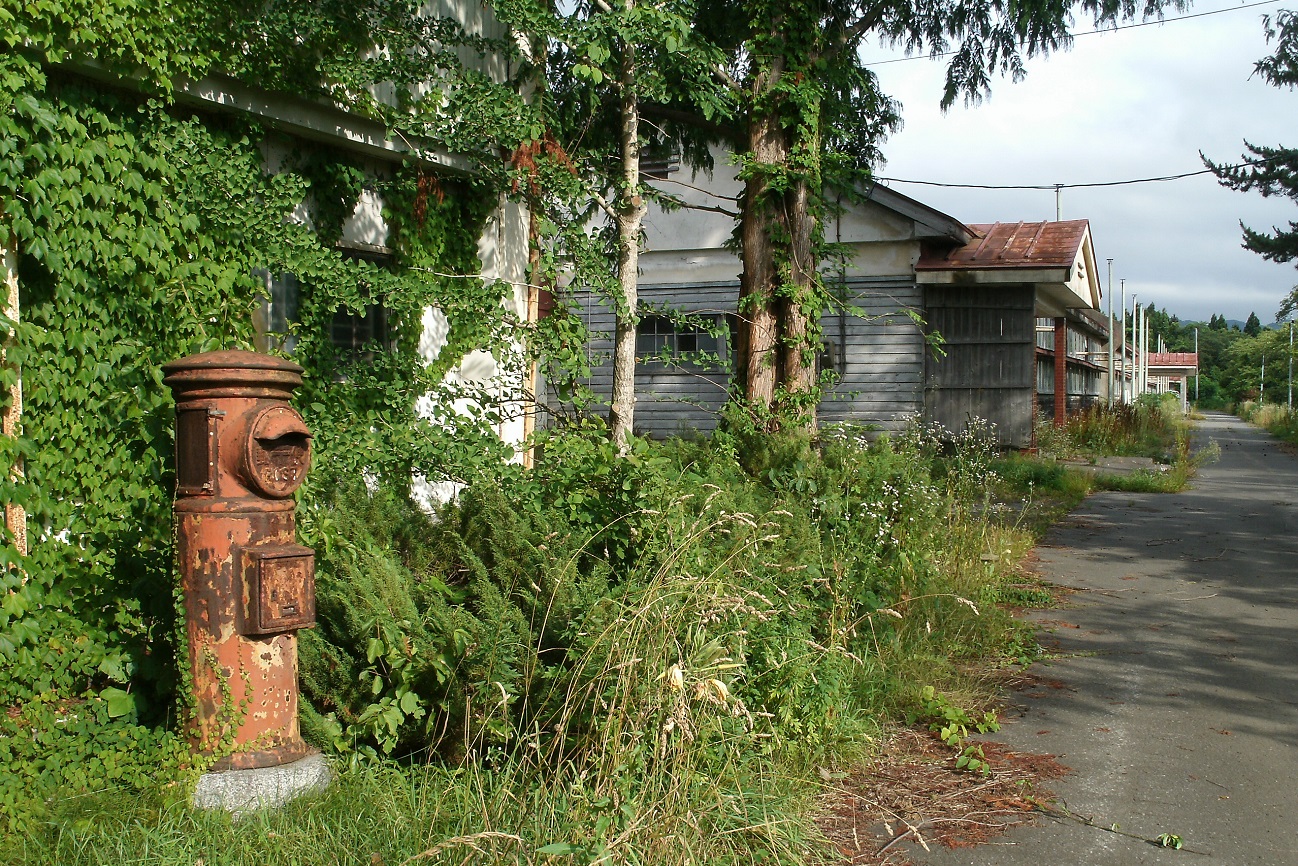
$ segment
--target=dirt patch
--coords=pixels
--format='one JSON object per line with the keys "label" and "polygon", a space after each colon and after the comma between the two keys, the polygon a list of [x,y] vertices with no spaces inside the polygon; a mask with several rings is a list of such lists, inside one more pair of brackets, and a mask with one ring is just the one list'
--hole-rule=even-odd
{"label": "dirt patch", "polygon": [[1051,799],[1043,784],[1069,772],[1054,756],[1015,752],[998,743],[981,743],[991,770],[988,775],[954,770],[955,753],[928,731],[904,729],[888,739],[878,759],[842,781],[827,795],[818,826],[847,862],[861,866],[900,866],[913,862],[906,856],[909,846],[939,844],[951,848],[968,847],[983,843],[1011,827],[1034,820],[1035,803]]}

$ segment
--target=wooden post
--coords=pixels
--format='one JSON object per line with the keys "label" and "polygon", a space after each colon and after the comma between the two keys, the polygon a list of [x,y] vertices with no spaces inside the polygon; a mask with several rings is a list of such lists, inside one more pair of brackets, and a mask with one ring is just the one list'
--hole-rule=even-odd
{"label": "wooden post", "polygon": [[[527,323],[535,329],[540,323],[540,290],[539,281],[541,277],[540,254],[540,229],[535,202],[528,205],[528,255],[526,316]],[[522,458],[523,465],[530,469],[535,465],[535,444],[533,440],[538,416],[541,410],[540,379],[540,368],[539,359],[534,358],[528,362],[525,387],[528,392],[524,397],[523,438],[525,446]]]}
{"label": "wooden post", "polygon": [[1065,317],[1056,317],[1054,321],[1054,425],[1061,427],[1066,424],[1067,393],[1067,322]]}
{"label": "wooden post", "polygon": [[[6,291],[4,313],[5,317],[16,324],[20,313],[16,239],[11,236],[10,243],[5,246],[0,254]],[[0,431],[6,437],[17,438],[21,432],[22,392],[21,372],[16,370],[15,382],[10,388],[0,425]],[[5,503],[5,526],[14,538],[14,544],[20,556],[26,556],[28,552],[25,509],[16,503]],[[9,366],[8,355],[15,338],[11,329],[0,350],[0,366]],[[21,478],[23,473],[22,461],[17,459],[12,470],[14,478]]]}

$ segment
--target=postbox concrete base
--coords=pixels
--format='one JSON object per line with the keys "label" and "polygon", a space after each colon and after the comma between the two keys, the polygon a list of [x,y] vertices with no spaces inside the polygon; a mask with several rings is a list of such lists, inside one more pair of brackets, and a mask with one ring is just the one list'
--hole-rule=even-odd
{"label": "postbox concrete base", "polygon": [[325,790],[333,779],[333,772],[322,754],[314,753],[291,763],[270,767],[207,773],[200,777],[193,796],[193,804],[196,808],[229,811],[237,817],[256,810],[279,807],[300,795]]}

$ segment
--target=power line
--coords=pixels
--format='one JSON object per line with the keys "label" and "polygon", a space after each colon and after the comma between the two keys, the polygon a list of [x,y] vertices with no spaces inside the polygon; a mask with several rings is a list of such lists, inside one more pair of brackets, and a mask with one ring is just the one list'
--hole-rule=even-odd
{"label": "power line", "polygon": [[[1187,20],[1274,4],[1283,0],[1260,0],[1255,2],[1232,7],[1155,20],[1127,24],[1073,34],[1074,38],[1084,36],[1093,35]],[[919,54],[903,57],[870,62],[862,64],[867,67],[919,60],[928,60],[955,55],[956,51],[947,51],[934,54]]]}
{"label": "power line", "polygon": [[[1076,183],[1004,185],[954,183],[875,176],[873,180],[891,183],[900,183],[950,188],[996,190],[1051,190],[1106,187],[1172,181],[1212,173],[1214,169],[1203,169],[1197,171],[1163,176],[1098,182]],[[1223,172],[1249,167],[1259,167],[1284,158],[1276,156],[1265,160],[1247,161],[1238,164],[1219,167]]]}

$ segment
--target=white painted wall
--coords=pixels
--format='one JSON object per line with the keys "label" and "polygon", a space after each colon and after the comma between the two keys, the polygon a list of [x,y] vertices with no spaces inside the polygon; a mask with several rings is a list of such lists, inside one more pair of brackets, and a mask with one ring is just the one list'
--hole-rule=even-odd
{"label": "white painted wall", "polygon": [[[724,248],[733,236],[737,222],[729,215],[689,207],[723,208],[738,213],[742,185],[737,178],[737,168],[727,162],[725,153],[715,152],[713,171],[696,171],[687,167],[653,184],[662,191],[682,199],[688,206],[674,212],[651,206],[645,220],[645,245],[640,257],[642,285],[705,283],[739,279],[741,264],[737,255]],[[871,202],[850,207],[824,227],[827,240],[851,245],[857,251],[847,270],[847,277],[891,277],[912,276],[919,256],[919,238],[926,233],[914,220]]]}

